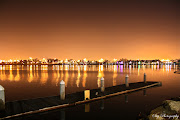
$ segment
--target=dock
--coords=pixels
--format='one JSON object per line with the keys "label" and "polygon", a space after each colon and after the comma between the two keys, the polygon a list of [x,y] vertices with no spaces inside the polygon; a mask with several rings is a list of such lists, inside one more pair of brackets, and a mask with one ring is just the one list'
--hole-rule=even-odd
{"label": "dock", "polygon": [[101,89],[94,89],[65,95],[65,99],[63,100],[60,99],[60,95],[47,97],[31,99],[26,100],[22,100],[7,102],[5,104],[5,110],[1,111],[0,114],[0,120],[7,119],[24,116],[33,114],[38,113],[45,112],[57,109],[65,108],[66,107],[75,106],[79,104],[83,104],[102,99],[104,99],[115,96],[123,94],[125,94],[141,90],[157,86],[161,86],[161,82],[151,82],[147,81],[149,82],[141,82],[133,83],[129,83],[129,87],[128,87],[124,84],[110,87],[106,87],[103,92]]}

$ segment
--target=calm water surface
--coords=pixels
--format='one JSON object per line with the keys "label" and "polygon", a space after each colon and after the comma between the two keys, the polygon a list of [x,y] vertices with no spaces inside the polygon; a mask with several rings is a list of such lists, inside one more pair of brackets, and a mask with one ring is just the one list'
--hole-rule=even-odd
{"label": "calm water surface", "polygon": [[[86,119],[117,118],[134,119],[141,112],[145,112],[150,110],[163,102],[161,101],[175,97],[180,96],[180,74],[173,74],[179,68],[174,65],[168,65],[160,66],[156,65],[140,66],[125,66],[121,65],[97,66],[77,66],[79,65],[71,66],[67,65],[41,66],[28,66],[8,65],[4,66],[0,65],[0,84],[5,88],[6,96],[6,101],[10,101],[24,99],[34,98],[47,96],[58,95],[59,93],[59,84],[61,80],[64,80],[66,84],[66,94],[81,91],[88,89],[100,88],[100,78],[103,77],[105,78],[105,86],[108,87],[126,83],[125,82],[125,75],[129,74],[129,82],[138,82],[143,80],[143,74],[146,73],[148,81],[161,81],[163,86],[148,89],[145,91],[140,91],[126,95],[122,95],[84,105],[80,105],[75,107],[68,108],[63,111],[56,111],[47,113],[52,115],[52,119],[58,117],[60,119],[65,115],[65,119],[69,119],[80,118]],[[43,114],[43,118],[47,114]]]}

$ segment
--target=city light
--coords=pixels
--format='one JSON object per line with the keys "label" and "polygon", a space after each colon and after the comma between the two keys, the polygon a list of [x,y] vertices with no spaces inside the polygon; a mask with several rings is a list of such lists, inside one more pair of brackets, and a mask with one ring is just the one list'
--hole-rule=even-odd
{"label": "city light", "polygon": [[141,59],[135,60],[121,59],[117,60],[119,59],[113,59],[112,61],[106,60],[105,60],[102,58],[98,60],[89,60],[85,58],[81,60],[77,60],[71,59],[60,60],[57,58],[52,58],[54,59],[48,58],[49,59],[43,58],[41,59],[29,57],[29,59],[25,60],[11,60],[13,59],[7,60],[0,60],[0,64],[16,64],[23,65],[30,64],[37,65],[46,64],[44,65],[51,64],[61,64],[65,63],[67,65],[71,64],[72,65],[78,64],[83,65],[97,65],[101,63],[106,64],[106,65],[109,64],[117,63],[118,64],[126,64],[131,65],[131,64],[135,65],[139,64],[137,65],[159,65],[164,64],[169,65],[174,64],[172,65],[177,64],[179,64],[179,59],[172,60],[166,59],[158,60],[160,59],[152,60],[139,60]]}
{"label": "city light", "polygon": [[115,63],[116,61],[118,60],[114,58],[115,59],[113,59]]}
{"label": "city light", "polygon": [[87,62],[87,60],[88,59],[84,58],[84,62]]}
{"label": "city light", "polygon": [[104,60],[101,58],[99,61],[99,62],[103,62]]}
{"label": "city light", "polygon": [[167,59],[163,59],[160,61],[165,62],[169,62],[171,60]]}

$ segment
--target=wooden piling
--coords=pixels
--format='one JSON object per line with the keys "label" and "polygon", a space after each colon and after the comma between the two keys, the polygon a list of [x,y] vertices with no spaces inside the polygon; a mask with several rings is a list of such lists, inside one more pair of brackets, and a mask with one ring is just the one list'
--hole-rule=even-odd
{"label": "wooden piling", "polygon": [[60,98],[61,100],[65,100],[65,82],[62,80],[60,83]]}
{"label": "wooden piling", "polygon": [[0,84],[0,111],[4,110],[5,108],[5,91],[4,86],[3,88]]}
{"label": "wooden piling", "polygon": [[129,87],[129,83],[128,82],[129,76],[127,74],[125,78],[125,83],[126,87]]}
{"label": "wooden piling", "polygon": [[105,88],[104,83],[104,78],[102,76],[101,81],[101,92],[104,92]]}

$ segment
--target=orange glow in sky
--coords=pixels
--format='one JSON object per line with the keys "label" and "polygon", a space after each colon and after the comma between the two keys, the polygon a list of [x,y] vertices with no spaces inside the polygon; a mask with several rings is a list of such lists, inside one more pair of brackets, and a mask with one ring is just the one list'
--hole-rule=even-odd
{"label": "orange glow in sky", "polygon": [[34,1],[28,0],[25,3],[19,0],[11,1],[0,1],[0,59],[4,60],[15,59],[26,59],[30,56],[33,58],[44,58],[73,59],[77,60],[86,58],[87,60],[92,59],[100,60],[101,58],[106,59],[118,59],[122,58],[133,59],[173,59],[180,58],[180,25],[179,11],[177,5],[180,5],[180,3],[170,0],[167,2],[161,2],[149,0],[145,1],[133,1],[135,0],[119,1],[111,0],[104,2],[89,0],[83,1],[83,0],[67,2],[54,0],[50,2],[43,0]]}

